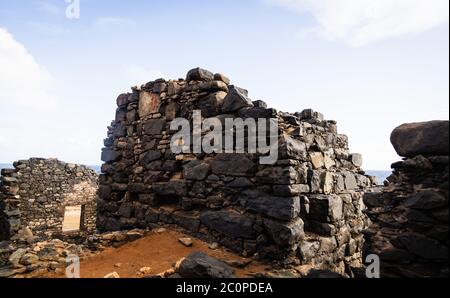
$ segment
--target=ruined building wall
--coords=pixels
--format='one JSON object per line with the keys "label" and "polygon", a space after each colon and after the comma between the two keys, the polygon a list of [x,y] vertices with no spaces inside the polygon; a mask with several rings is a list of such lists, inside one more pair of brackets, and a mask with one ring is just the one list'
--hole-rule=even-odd
{"label": "ruined building wall", "polygon": [[[131,93],[118,96],[116,118],[109,127],[102,154],[103,165],[100,180],[97,223],[100,230],[117,230],[138,227],[154,227],[168,224],[181,228],[193,235],[209,241],[214,241],[245,255],[255,255],[301,265],[315,265],[343,272],[346,264],[351,266],[360,264],[363,240],[361,232],[367,225],[362,198],[363,189],[375,182],[361,170],[362,160],[361,155],[349,153],[347,136],[337,133],[336,122],[324,120],[321,114],[308,109],[294,114],[278,112],[261,101],[251,101],[246,90],[233,86],[225,76],[200,69],[189,71],[186,79],[166,81],[161,79],[133,89]],[[215,118],[223,123],[225,118],[277,118],[279,123],[278,134],[279,159],[273,166],[259,163],[260,154],[204,154],[173,154],[170,149],[171,138],[176,131],[169,130],[171,121],[178,116],[192,121],[194,110],[201,110],[203,118]],[[209,133],[204,128],[202,134]]]}
{"label": "ruined building wall", "polygon": [[46,236],[50,237],[62,234],[62,226],[66,206],[82,205],[81,232],[94,232],[96,227],[96,196],[98,188],[98,175],[91,169],[84,166],[69,164],[53,159],[45,159],[31,158],[33,159],[19,161],[14,163],[14,169],[1,169],[0,192],[0,235],[2,239],[14,238],[22,228],[28,227],[35,236]]}
{"label": "ruined building wall", "polygon": [[393,131],[392,142],[399,155],[405,157],[402,161],[392,164],[393,172],[383,189],[366,194],[364,200],[369,208],[368,213],[373,223],[366,232],[366,254],[376,254],[380,257],[381,277],[449,277],[448,259],[449,233],[449,121],[433,121],[433,122],[405,124]]}

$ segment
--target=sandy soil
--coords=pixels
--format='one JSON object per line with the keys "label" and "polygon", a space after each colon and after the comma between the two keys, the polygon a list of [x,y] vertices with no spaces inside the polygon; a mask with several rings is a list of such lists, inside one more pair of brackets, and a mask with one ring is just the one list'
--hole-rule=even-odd
{"label": "sandy soil", "polygon": [[[82,278],[102,278],[106,275],[112,272],[117,272],[121,278],[134,278],[143,277],[138,271],[144,267],[151,267],[151,274],[156,274],[161,273],[171,268],[177,261],[195,251],[200,251],[224,261],[247,260],[222,248],[212,250],[208,246],[208,244],[200,240],[190,237],[193,241],[193,247],[187,247],[179,243],[178,239],[189,236],[174,231],[166,230],[165,232],[159,233],[155,231],[145,237],[118,248],[108,248],[104,251],[96,255],[80,262],[80,273]],[[266,266],[253,260],[252,262],[243,269],[236,268],[236,277],[249,277],[249,274],[264,271]],[[52,277],[65,277],[63,276],[49,276]]]}

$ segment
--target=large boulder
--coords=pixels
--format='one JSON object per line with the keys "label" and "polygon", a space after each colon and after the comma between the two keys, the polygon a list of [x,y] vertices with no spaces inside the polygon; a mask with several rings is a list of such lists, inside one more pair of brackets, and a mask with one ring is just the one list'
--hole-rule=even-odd
{"label": "large boulder", "polygon": [[449,121],[429,121],[431,122],[411,123],[403,124],[394,130],[391,135],[391,142],[399,155],[403,157],[413,157],[417,155],[449,155]]}
{"label": "large boulder", "polygon": [[226,97],[225,97],[223,105],[222,110],[223,113],[234,112],[242,108],[249,107],[253,107],[253,103],[252,102],[248,96],[248,91],[244,89],[234,86],[230,86],[229,91]]}
{"label": "large boulder", "polygon": [[180,264],[176,272],[184,278],[234,278],[234,270],[228,265],[221,261],[211,257],[204,253],[200,252],[194,252],[184,259]]}
{"label": "large boulder", "polygon": [[186,81],[212,81],[214,78],[214,74],[211,72],[207,70],[200,68],[196,68],[189,71],[186,78]]}

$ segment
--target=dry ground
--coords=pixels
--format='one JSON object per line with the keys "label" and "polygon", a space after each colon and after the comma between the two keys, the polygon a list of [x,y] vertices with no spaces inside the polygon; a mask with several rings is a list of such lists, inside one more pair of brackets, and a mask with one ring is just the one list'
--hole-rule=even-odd
{"label": "dry ground", "polygon": [[[171,268],[177,261],[195,251],[200,251],[224,261],[247,260],[222,248],[214,249],[210,249],[207,243],[192,237],[193,243],[193,247],[187,247],[179,243],[178,239],[185,237],[189,237],[176,231],[167,230],[160,233],[154,231],[145,237],[117,248],[108,248],[102,252],[85,260],[80,262],[80,273],[82,278],[102,278],[106,275],[112,272],[117,272],[121,278],[135,278],[142,277],[138,270],[144,267],[151,267],[151,274],[156,274],[161,273]],[[269,267],[255,261],[253,261],[243,269],[236,268],[236,277],[248,277],[251,273],[262,272]],[[65,277],[63,276],[49,276],[52,277]]]}

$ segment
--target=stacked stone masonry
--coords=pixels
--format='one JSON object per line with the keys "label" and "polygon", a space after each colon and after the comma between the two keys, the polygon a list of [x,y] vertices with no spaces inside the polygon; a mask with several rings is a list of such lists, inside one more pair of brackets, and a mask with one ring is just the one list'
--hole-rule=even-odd
{"label": "stacked stone masonry", "polygon": [[31,232],[36,236],[52,238],[63,235],[62,228],[66,206],[81,206],[82,213],[79,231],[74,231],[71,235],[82,234],[89,234],[95,232],[96,226],[96,202],[98,187],[98,174],[93,170],[84,166],[69,164],[53,159],[45,159],[31,158],[33,159],[19,161],[14,163],[14,169],[2,169],[0,187],[0,240],[7,240],[17,238],[25,230]]}
{"label": "stacked stone masonry", "polygon": [[394,130],[391,140],[398,154],[404,156],[403,160],[392,165],[393,171],[384,188],[367,193],[364,200],[369,209],[367,213],[373,223],[366,232],[366,254],[376,254],[380,257],[381,271],[381,277],[407,277],[412,278],[435,277],[448,277],[449,217],[449,121],[432,121],[430,122],[405,124]]}
{"label": "stacked stone masonry", "polygon": [[[192,235],[213,242],[217,242],[241,254],[280,261],[284,264],[312,265],[344,273],[349,267],[361,265],[363,238],[362,232],[368,225],[368,220],[364,213],[363,192],[375,182],[361,170],[362,159],[360,154],[350,154],[347,137],[337,132],[336,122],[324,120],[323,115],[312,110],[305,110],[293,114],[280,112],[270,108],[262,101],[251,101],[246,90],[231,85],[227,77],[198,68],[190,71],[185,79],[167,81],[160,79],[132,89],[132,93],[121,94],[117,99],[116,117],[109,127],[102,154],[103,165],[100,177],[97,226],[102,231],[154,227],[169,225],[179,228]],[[260,153],[197,153],[174,154],[170,148],[171,137],[178,131],[169,130],[171,121],[179,117],[193,120],[193,110],[201,110],[203,118],[214,118],[223,123],[225,118],[278,119],[278,160],[275,164],[265,165],[259,162]],[[203,128],[202,135],[208,134],[208,130]]]}

